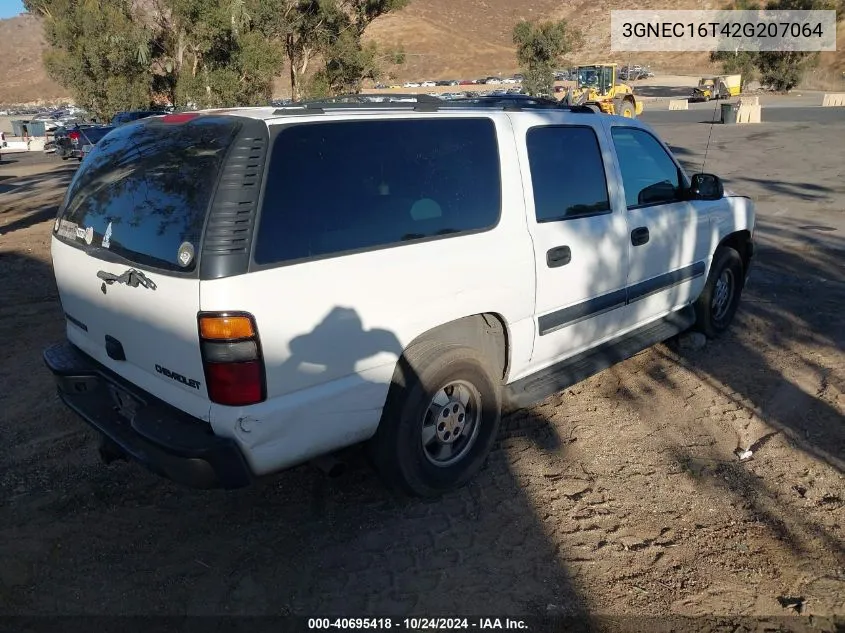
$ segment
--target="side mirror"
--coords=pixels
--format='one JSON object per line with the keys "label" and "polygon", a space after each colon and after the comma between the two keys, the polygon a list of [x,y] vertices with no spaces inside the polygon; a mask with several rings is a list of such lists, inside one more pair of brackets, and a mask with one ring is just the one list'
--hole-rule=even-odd
{"label": "side mirror", "polygon": [[698,173],[692,176],[689,192],[692,199],[707,200],[717,200],[722,198],[724,194],[724,187],[722,181],[716,176],[712,174]]}

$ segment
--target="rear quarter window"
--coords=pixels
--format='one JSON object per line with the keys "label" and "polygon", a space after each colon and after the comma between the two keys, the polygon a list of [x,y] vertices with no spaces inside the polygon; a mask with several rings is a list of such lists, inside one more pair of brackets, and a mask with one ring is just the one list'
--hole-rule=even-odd
{"label": "rear quarter window", "polygon": [[[54,230],[58,238],[81,248],[102,247],[131,262],[163,270],[189,272],[195,268],[195,258],[187,262],[179,258],[180,251],[197,253],[205,219],[225,155],[240,126],[236,119],[229,117],[199,117],[188,123],[138,122],[116,128],[97,142],[71,183]],[[191,248],[180,249],[186,242]]]}
{"label": "rear quarter window", "polygon": [[279,131],[273,146],[253,260],[260,265],[316,258],[485,230],[497,225],[501,207],[501,174],[495,125],[491,119],[442,119],[353,121],[291,125]]}

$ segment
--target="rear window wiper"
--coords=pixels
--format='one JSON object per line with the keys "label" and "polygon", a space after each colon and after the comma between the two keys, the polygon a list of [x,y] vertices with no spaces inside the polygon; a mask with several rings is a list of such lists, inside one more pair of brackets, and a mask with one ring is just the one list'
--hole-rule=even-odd
{"label": "rear window wiper", "polygon": [[101,270],[97,272],[97,277],[103,280],[106,284],[110,285],[114,283],[124,283],[131,287],[137,287],[140,285],[151,290],[156,290],[156,284],[141,272],[131,267],[120,275],[116,275],[106,271]]}

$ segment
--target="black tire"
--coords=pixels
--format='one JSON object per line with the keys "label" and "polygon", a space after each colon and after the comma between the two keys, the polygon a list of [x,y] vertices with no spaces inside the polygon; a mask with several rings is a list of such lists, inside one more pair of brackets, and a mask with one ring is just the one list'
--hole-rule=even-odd
{"label": "black tire", "polygon": [[[719,247],[715,253],[708,278],[704,288],[695,304],[696,320],[695,328],[710,338],[717,338],[727,330],[731,323],[737,310],[744,284],[744,267],[739,253],[731,247]],[[720,284],[720,279],[722,284],[727,284],[727,290]]]}
{"label": "black tire", "polygon": [[[399,362],[376,435],[369,441],[368,452],[376,470],[387,485],[408,494],[425,497],[433,497],[465,484],[480,470],[492,447],[498,433],[501,407],[500,386],[491,376],[484,358],[477,350],[463,346],[423,342],[405,351]],[[441,390],[450,384],[470,385],[475,389],[476,403],[460,410],[466,412],[461,421],[470,420],[470,410],[475,416],[471,431],[469,422],[452,439],[452,450],[464,452],[453,455],[454,463],[443,462],[436,465],[434,453],[446,442],[441,440],[440,417],[434,418],[432,398],[435,394],[448,395],[450,404],[452,396]],[[424,425],[434,435],[428,447],[424,447]],[[459,418],[457,414],[451,419],[451,405],[442,407],[453,422]],[[460,385],[457,389],[470,389]]]}
{"label": "black tire", "polygon": [[627,101],[623,101],[619,110],[618,114],[623,117],[632,119],[636,118],[636,111],[634,105]]}

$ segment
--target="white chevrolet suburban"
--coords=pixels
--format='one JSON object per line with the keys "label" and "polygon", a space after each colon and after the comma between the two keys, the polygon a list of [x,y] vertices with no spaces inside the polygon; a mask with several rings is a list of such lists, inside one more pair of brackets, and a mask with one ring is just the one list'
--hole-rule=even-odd
{"label": "white chevrolet suburban", "polygon": [[724,332],[734,317],[753,254],[754,209],[751,200],[725,191],[716,175],[687,175],[665,144],[642,122],[531,99],[436,101],[432,98],[398,103],[338,100],[283,107],[205,111],[154,117],[116,128],[98,143],[75,175],[56,219],[52,239],[53,266],[66,320],[67,340],[44,350],[63,402],[101,433],[103,456],[129,456],[168,478],[195,487],[240,487],[262,476],[363,442],[384,481],[414,495],[436,495],[466,482],[478,471],[495,440],[502,408],[528,406],[658,342],[694,327],[712,337]]}

